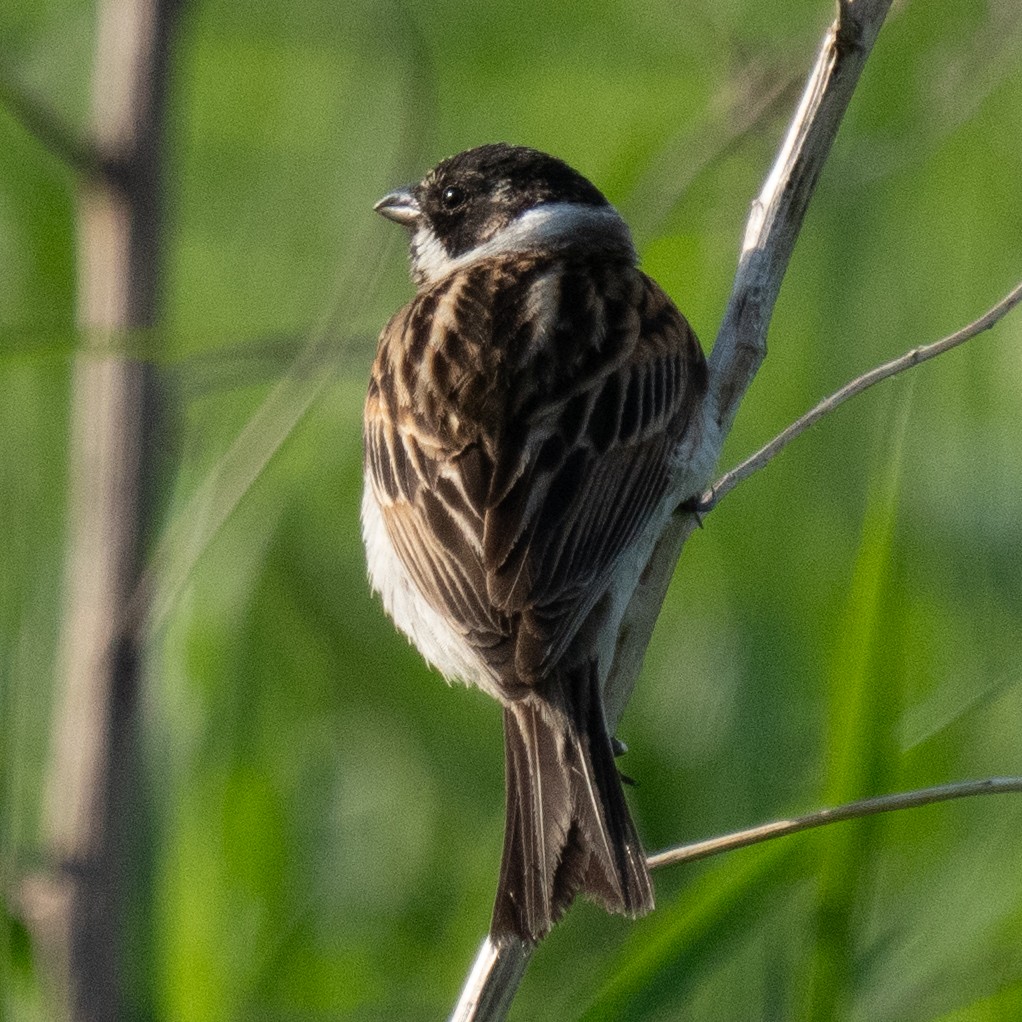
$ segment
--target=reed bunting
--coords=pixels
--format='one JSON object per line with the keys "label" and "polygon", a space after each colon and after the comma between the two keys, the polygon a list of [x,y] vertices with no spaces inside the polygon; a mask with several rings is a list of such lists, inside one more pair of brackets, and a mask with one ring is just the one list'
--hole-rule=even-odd
{"label": "reed bunting", "polygon": [[444,676],[480,686],[503,705],[506,764],[506,819],[501,870],[490,934],[496,942],[513,935],[534,943],[546,934],[580,891],[612,911],[634,917],[652,910],[653,893],[642,847],[626,804],[600,693],[611,667],[621,618],[658,534],[677,504],[679,477],[693,473],[693,494],[703,481],[686,461],[707,381],[704,356],[693,331],[663,291],[638,269],[629,229],[598,189],[561,160],[531,149],[492,143],[444,160],[417,185],[385,196],[374,209],[409,229],[414,299],[391,319],[381,334],[365,406],[365,484],[361,521],[371,582],[395,623]]}

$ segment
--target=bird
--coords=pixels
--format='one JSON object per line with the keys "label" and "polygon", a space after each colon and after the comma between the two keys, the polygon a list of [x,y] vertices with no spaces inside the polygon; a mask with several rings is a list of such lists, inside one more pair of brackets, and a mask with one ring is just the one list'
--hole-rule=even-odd
{"label": "bird", "polygon": [[506,813],[499,879],[489,933],[497,945],[514,938],[533,944],[544,938],[580,893],[611,912],[634,918],[653,910],[654,894],[643,848],[625,798],[615,756],[622,750],[606,721],[601,690],[613,663],[617,634],[628,600],[688,477],[694,494],[707,470],[692,463],[707,384],[706,361],[694,331],[664,291],[640,270],[628,225],[597,187],[566,163],[537,149],[500,142],[472,148],[439,162],[418,184],[389,192],[374,210],[408,230],[413,298],[389,320],[380,335],[364,408],[364,487],[361,515],[370,584],[395,624],[444,677],[480,687],[503,706]]}

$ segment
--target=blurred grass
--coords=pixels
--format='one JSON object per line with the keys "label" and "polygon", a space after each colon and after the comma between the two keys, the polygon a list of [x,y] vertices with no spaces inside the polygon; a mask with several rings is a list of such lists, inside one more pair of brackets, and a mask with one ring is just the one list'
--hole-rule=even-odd
{"label": "blurred grass", "polygon": [[[877,481],[863,515],[862,534],[829,671],[828,727],[825,736],[827,763],[822,796],[824,805],[837,805],[894,789],[897,782],[897,724],[903,703],[894,672],[885,671],[884,647],[901,608],[891,599],[892,560],[903,463],[904,437],[911,407],[912,379],[907,379],[899,411],[891,417],[889,465]],[[817,861],[812,954],[808,964],[808,986],[803,1016],[809,1018],[839,1018],[848,1016],[854,982],[856,914],[872,895],[872,862],[877,852],[884,819],[871,816],[863,821],[835,828],[822,840]]]}
{"label": "blurred grass", "polygon": [[[481,693],[447,689],[394,632],[368,594],[359,537],[360,406],[374,335],[410,292],[401,233],[371,216],[372,201],[450,152],[500,137],[553,150],[590,175],[637,226],[645,266],[667,286],[709,346],[726,299],[744,218],[782,133],[788,108],[761,100],[799,81],[832,11],[814,0],[766,4],[541,4],[230,4],[217,0],[190,7],[174,63],[167,285],[161,359],[175,426],[164,451],[163,528],[152,549],[159,600],[145,706],[158,855],[149,908],[155,947],[134,963],[157,1000],[137,1012],[171,1020],[443,1018],[486,926],[500,849],[503,792],[499,712]],[[653,849],[867,793],[1020,770],[1022,595],[1022,326],[1016,316],[969,346],[851,403],[739,489],[688,545],[623,728],[639,827]],[[513,1018],[986,1020],[1017,1018],[1022,977],[1021,806],[1000,798],[855,824],[657,875],[658,913],[633,926],[580,903],[534,958]],[[769,356],[737,422],[725,459],[738,459],[857,371],[972,320],[1022,274],[1022,16],[1009,0],[899,7],[883,33],[820,184],[777,309]],[[26,1022],[50,1017],[15,896],[19,878],[40,864],[38,825],[61,594],[69,370],[75,348],[73,179],[0,107],[0,564],[0,966],[0,1016]],[[34,0],[0,9],[3,71],[75,125],[85,124],[93,12],[90,4]],[[127,338],[128,351],[145,355],[147,338]]]}

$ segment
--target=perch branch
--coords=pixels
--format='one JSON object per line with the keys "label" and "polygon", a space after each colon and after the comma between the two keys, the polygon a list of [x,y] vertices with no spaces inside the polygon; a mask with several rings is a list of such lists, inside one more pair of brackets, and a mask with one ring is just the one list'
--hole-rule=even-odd
{"label": "perch branch", "polygon": [[650,869],[691,862],[791,834],[835,823],[884,813],[925,806],[940,802],[976,796],[1022,792],[1022,777],[1005,777],[955,783],[861,800],[835,807],[821,809],[796,818],[775,821],[713,838],[675,847],[648,856],[647,863]]}
{"label": "perch branch", "polygon": [[890,0],[848,0],[839,4],[839,15],[827,33],[793,121],[759,197],[752,204],[732,291],[709,362],[710,378],[707,412],[710,440],[719,452],[745,393],[766,354],[766,338],[774,306],[810,200],[852,94],[890,6]]}
{"label": "perch branch", "polygon": [[[837,18],[825,36],[812,73],[776,161],[750,213],[733,288],[709,362],[709,387],[701,428],[694,430],[694,446],[681,457],[700,469],[681,483],[678,504],[701,492],[708,482],[742,399],[766,354],[766,336],[774,305],[812,193],[861,73],[892,0],[841,0]],[[629,697],[683,544],[697,523],[694,514],[675,514],[657,541],[621,624],[614,663],[605,687],[604,705],[610,727],[614,727]],[[457,1022],[496,1022],[505,1018],[531,955],[530,946],[516,942],[494,946],[485,940],[451,1019]]]}
{"label": "perch branch", "polygon": [[735,486],[766,465],[793,440],[846,401],[876,384],[953,349],[992,327],[1022,300],[1022,281],[1016,287],[981,317],[959,330],[929,345],[914,348],[904,354],[857,377],[826,398],[790,425],[761,449],[718,479],[700,499],[698,510],[701,514],[713,509]]}
{"label": "perch branch", "polygon": [[481,946],[467,980],[460,999],[449,1022],[475,1022],[479,1020],[501,1020],[506,1018],[535,946],[515,939],[505,944],[494,945],[488,936]]}
{"label": "perch branch", "polygon": [[[892,0],[849,0],[840,4],[838,17],[828,29],[797,110],[773,166],[748,218],[733,287],[709,362],[709,386],[700,428],[692,431],[689,449],[679,452],[679,460],[696,468],[678,484],[677,501],[680,506],[707,487],[739,406],[766,353],[766,339],[774,305],[807,208],[843,116]],[[613,728],[630,696],[665,595],[685,542],[698,523],[691,514],[681,513],[669,522],[656,544],[621,624],[615,662],[605,685],[604,701],[609,723]]]}
{"label": "perch branch", "polygon": [[[779,820],[708,839],[682,845],[649,855],[647,861],[650,869],[693,862],[807,830],[869,816],[921,807],[951,800],[997,794],[1022,793],[1022,777],[998,777],[960,782],[860,800],[835,807],[825,808],[795,818]],[[530,945],[495,946],[487,939],[481,948],[451,1022],[466,1022],[480,1018],[503,1019],[506,1015],[515,991],[523,975],[533,949]]]}

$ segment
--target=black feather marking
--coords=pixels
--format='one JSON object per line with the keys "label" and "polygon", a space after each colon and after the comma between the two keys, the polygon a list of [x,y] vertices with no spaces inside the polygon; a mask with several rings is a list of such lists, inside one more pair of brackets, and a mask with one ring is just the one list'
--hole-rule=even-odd
{"label": "black feather marking", "polygon": [[393,461],[389,455],[386,433],[385,429],[377,425],[368,433],[367,444],[367,454],[368,460],[378,492],[382,492],[391,501],[399,497],[399,489],[395,478]]}
{"label": "black feather marking", "polygon": [[570,399],[561,414],[558,424],[564,442],[568,447],[577,444],[589,420],[589,410],[592,396],[587,392],[583,392]]}
{"label": "black feather marking", "polygon": [[414,311],[404,335],[405,350],[407,357],[414,365],[418,365],[421,361],[431,337],[437,304],[449,285],[444,281],[438,286],[419,296],[413,307]]}
{"label": "black feather marking", "polygon": [[659,358],[643,367],[643,405],[645,416],[642,426],[644,432],[654,425],[659,425],[659,413],[656,390],[656,377],[659,366]]}
{"label": "black feather marking", "polygon": [[618,437],[621,425],[622,391],[622,381],[620,373],[615,372],[608,376],[603,385],[595,404],[590,420],[590,438],[598,453],[605,453]]}
{"label": "black feather marking", "polygon": [[489,491],[493,468],[492,462],[479,443],[472,443],[459,452],[453,460],[459,474],[469,506],[474,514],[481,520],[485,512],[486,498]]}

